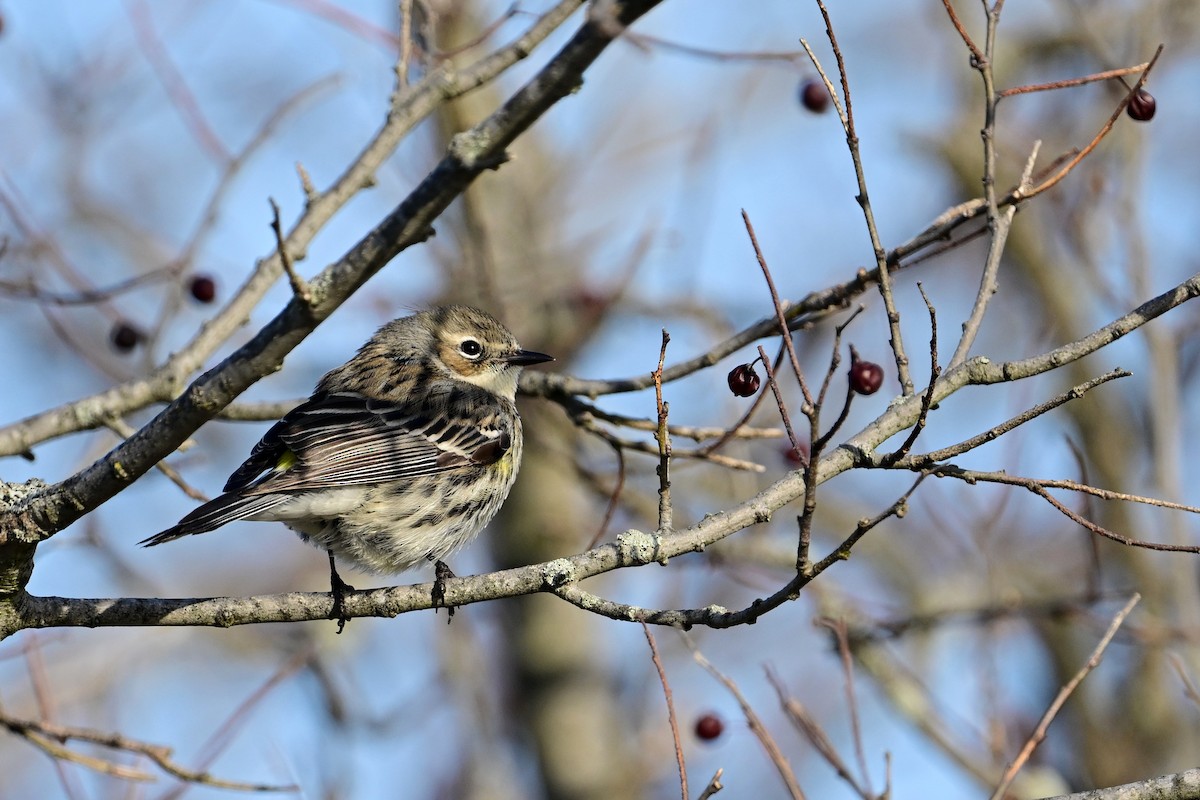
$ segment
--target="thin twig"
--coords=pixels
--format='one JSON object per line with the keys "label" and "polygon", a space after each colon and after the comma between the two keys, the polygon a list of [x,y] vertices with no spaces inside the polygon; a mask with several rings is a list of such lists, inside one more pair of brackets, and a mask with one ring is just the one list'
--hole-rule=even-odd
{"label": "thin twig", "polygon": [[[700,449],[704,452],[712,453],[724,446],[729,441],[736,438],[757,438],[756,429],[750,429],[746,427],[751,419],[761,406],[767,396],[765,391],[760,391],[755,397],[751,405],[738,421],[727,429],[713,442]],[[773,368],[776,372],[782,361],[785,346],[782,342],[773,363]],[[766,429],[774,435],[778,433],[778,429]]]}
{"label": "thin twig", "polygon": [[412,28],[413,0],[400,0],[399,9],[401,25],[399,55],[395,67],[398,88],[402,91],[408,84],[408,78],[409,62],[412,56]]}
{"label": "thin twig", "polygon": [[1157,551],[1172,552],[1200,553],[1200,546],[1175,545],[1151,542],[1137,539],[1118,533],[1087,519],[1068,507],[1043,488],[1036,486],[1029,486],[1030,491],[1046,500],[1049,504],[1073,521],[1093,533],[1128,546]]}
{"label": "thin twig", "polygon": [[1017,756],[1006,769],[1000,782],[991,795],[990,800],[998,800],[1002,798],[1018,772],[1028,760],[1032,753],[1045,737],[1048,727],[1067,700],[1082,681],[1100,662],[1105,650],[1121,625],[1142,597],[1139,593],[1134,593],[1127,603],[1116,615],[1087,661],[1059,691]]}
{"label": "thin twig", "polygon": [[[807,569],[798,571],[787,583],[768,597],[757,599],[743,609],[732,611],[713,605],[696,609],[669,610],[648,608],[610,600],[581,589],[576,582],[549,589],[558,597],[586,611],[616,620],[639,622],[683,628],[699,625],[721,629],[752,623],[785,603],[797,600],[803,588],[825,570],[837,562],[848,558],[853,547],[866,533],[890,517],[901,517],[906,514],[908,501],[914,491],[929,475],[921,474],[905,494],[875,518],[860,520],[855,530],[831,553],[819,563]],[[661,547],[656,547],[641,556],[647,562],[661,559]]]}
{"label": "thin twig", "polygon": [[275,236],[277,252],[284,270],[287,275],[294,294],[299,299],[306,305],[311,306],[313,302],[311,291],[307,283],[300,277],[296,271],[286,244],[281,224],[279,206],[273,198],[268,198],[273,213],[271,227]]}
{"label": "thin twig", "polygon": [[[676,448],[672,444],[671,453],[672,459],[691,459],[708,462],[725,468],[762,473],[766,468],[760,464],[715,453],[708,452],[707,448],[687,449]],[[629,451],[656,455],[660,455],[657,443],[623,438],[588,419],[575,419],[576,423],[583,429],[596,435],[611,445]],[[670,425],[667,434],[671,434]]]}
{"label": "thin twig", "polygon": [[872,466],[892,466],[909,469],[923,469],[933,467],[939,462],[970,451],[996,439],[1008,432],[1072,400],[1078,399],[1091,390],[1112,380],[1132,376],[1129,371],[1119,368],[1077,385],[1049,400],[1032,407],[1020,413],[982,433],[952,445],[922,454],[903,456],[893,459],[889,457],[876,457]]}
{"label": "thin twig", "polygon": [[862,736],[860,716],[854,684],[852,657],[848,636],[848,628],[844,619],[821,618],[816,623],[827,628],[833,633],[837,642],[845,684],[847,708],[851,724],[851,732],[863,786],[865,790],[864,797],[869,799],[873,794],[870,782]]}
{"label": "thin twig", "polygon": [[621,39],[644,49],[657,48],[689,56],[721,62],[737,61],[750,62],[779,62],[797,64],[803,60],[804,54],[799,51],[783,51],[779,52],[763,51],[721,51],[679,43],[649,35],[630,31],[625,33]]}
{"label": "thin twig", "polygon": [[1200,507],[1168,501],[1157,498],[1136,495],[1104,489],[1066,479],[1044,479],[1016,476],[1006,472],[987,472],[961,469],[947,464],[945,469],[937,468],[930,471],[938,477],[957,477],[969,483],[985,482],[1027,487],[1033,484],[1044,489],[1061,489],[1089,495],[1102,499],[1136,503],[1194,514],[1200,514]]}
{"label": "thin twig", "polygon": [[769,386],[775,398],[778,410],[791,446],[799,451],[799,443],[794,432],[789,414],[774,372],[766,356],[765,351],[761,345],[758,348]]}
{"label": "thin twig", "polygon": [[723,768],[718,768],[708,784],[698,797],[697,800],[708,800],[724,788],[723,784],[719,781],[723,773]]}
{"label": "thin twig", "polygon": [[[807,387],[790,332],[787,317],[764,256],[760,247],[752,224],[744,208],[741,212],[743,221],[760,267],[763,272],[772,300],[781,335],[789,356],[793,370],[803,395],[806,406],[805,413],[810,413],[807,409],[813,407],[813,399]],[[760,346],[759,351],[766,365],[765,355]],[[795,447],[794,435],[792,441]],[[789,436],[791,431],[789,426]]]}
{"label": "thin twig", "polygon": [[1160,44],[1140,77],[1090,142],[1067,161],[1057,172],[1030,188],[1018,187],[1009,194],[1013,202],[1019,202],[1033,197],[1051,188],[1063,179],[1085,158],[1091,153],[1108,134],[1121,116],[1130,101],[1142,87],[1153,69],[1163,50],[1163,45]]}
{"label": "thin twig", "polygon": [[[778,439],[785,434],[777,428],[755,428],[745,427],[749,419],[744,418],[729,428],[710,426],[711,427],[668,424],[668,431],[672,436],[689,439],[699,442],[714,439],[727,441],[733,439]],[[659,426],[656,420],[628,416],[610,412],[573,397],[561,401],[564,408],[576,421],[585,414],[615,425],[641,431],[656,432]],[[253,418],[267,420],[276,419],[283,414],[267,415]],[[707,451],[717,449],[712,443],[702,449]],[[265,410],[270,411],[280,407],[271,404]],[[247,404],[243,407],[248,411],[253,407]],[[283,408],[284,414],[289,409]]]}
{"label": "thin twig", "polygon": [[650,649],[653,662],[662,686],[667,707],[670,727],[672,734],[676,758],[680,779],[682,800],[690,800],[684,756],[678,723],[673,702],[672,692],[657,648],[655,639],[648,625],[643,622],[642,627]]}
{"label": "thin twig", "polygon": [[588,544],[586,549],[593,549],[601,540],[604,536],[619,504],[619,500],[625,484],[626,476],[626,467],[623,448],[614,444],[610,443],[617,459],[617,479],[609,499],[604,516],[596,532]]}
{"label": "thin twig", "polygon": [[831,553],[808,569],[808,575],[810,580],[816,577],[835,563],[849,558],[851,550],[864,535],[875,527],[893,516],[899,518],[906,515],[908,506],[908,500],[928,475],[922,473],[907,491],[890,506],[874,518],[859,520],[854,531]]}
{"label": "thin twig", "polygon": [[[848,147],[856,175],[858,193],[855,198],[861,207],[871,244],[878,275],[878,284],[889,326],[890,341],[897,367],[897,378],[904,396],[912,395],[913,388],[900,325],[900,316],[896,306],[891,282],[888,252],[883,246],[871,205],[861,151],[853,116],[853,104],[845,61],[832,25],[831,18],[823,0],[815,0],[826,25],[826,33],[836,60],[845,103],[843,122]],[[820,72],[820,66],[814,58],[814,65]]]}
{"label": "thin twig", "polygon": [[662,377],[667,347],[670,340],[669,332],[663,328],[660,352],[657,368],[652,374],[654,382],[658,425],[656,436],[658,446],[659,462],[657,470],[659,481],[659,509],[658,530],[664,532],[670,531],[673,526],[673,513],[670,496],[670,473],[671,443],[668,422],[669,404],[663,400],[662,385]]}
{"label": "thin twig", "polygon": [[[982,325],[985,313],[998,289],[998,275],[1003,253],[1016,211],[1016,205],[1008,205],[1001,210],[996,199],[995,190],[994,105],[984,129],[985,153],[985,197],[987,201],[989,248],[980,277],[980,283],[970,315],[962,326],[962,334],[948,365],[952,368],[965,361]],[[1018,191],[1029,185],[1031,173],[1041,146],[1040,139],[1034,143],[1020,180]],[[986,70],[989,88],[992,74]]]}
{"label": "thin twig", "polygon": [[1083,85],[1094,82],[1104,81],[1135,73],[1143,72],[1149,65],[1149,61],[1138,65],[1091,74],[1077,78],[1060,80],[1037,84],[1024,85],[998,91],[998,97],[1002,98],[1020,94],[1055,90]]}
{"label": "thin twig", "polygon": [[203,113],[200,102],[190,88],[184,75],[171,59],[152,23],[149,5],[143,0],[127,0],[127,8],[134,33],[143,54],[151,64],[153,74],[162,82],[164,91],[183,118],[184,125],[210,157],[219,163],[227,164],[232,156]]}
{"label": "thin twig", "polygon": [[119,734],[12,717],[0,713],[0,726],[23,738],[55,758],[74,762],[100,773],[129,780],[146,781],[155,780],[153,775],[130,767],[79,753],[59,744],[73,740],[144,756],[165,772],[183,781],[237,791],[255,792],[296,791],[297,787],[248,783],[218,779],[203,771],[189,770],[172,761],[170,748],[135,740]]}
{"label": "thin twig", "polygon": [[929,412],[932,406],[932,400],[938,378],[941,373],[941,368],[938,362],[938,334],[936,312],[921,283],[917,281],[917,287],[926,305],[930,318],[931,327],[930,354],[931,371],[928,386],[922,397],[920,413],[908,436],[897,450],[881,459],[883,466],[889,466],[908,454],[926,425]]}
{"label": "thin twig", "polygon": [[[835,326],[829,365],[819,391],[816,404],[819,408],[823,409],[826,396],[841,362],[840,348],[842,335],[849,326],[866,308],[860,304],[845,321]],[[828,442],[844,421],[844,415],[834,422],[834,426],[821,437],[822,445]]]}
{"label": "thin twig", "polygon": [[722,673],[710,662],[702,654],[689,637],[685,635],[684,640],[692,652],[693,657],[698,664],[721,683],[737,701],[750,728],[765,749],[769,758],[776,768],[792,800],[804,800],[805,796],[798,783],[792,767],[768,730],[733,680]]}
{"label": "thin twig", "polygon": [[775,690],[782,708],[799,731],[843,780],[847,782],[853,791],[865,800],[872,800],[871,795],[861,787],[837,751],[828,735],[813,715],[799,700],[789,695],[781,679],[769,665],[765,669],[769,681]]}
{"label": "thin twig", "polygon": [[970,51],[971,55],[975,62],[981,62],[986,59],[983,53],[972,39],[966,30],[965,27],[957,15],[950,0],[943,0],[943,4],[953,25]]}

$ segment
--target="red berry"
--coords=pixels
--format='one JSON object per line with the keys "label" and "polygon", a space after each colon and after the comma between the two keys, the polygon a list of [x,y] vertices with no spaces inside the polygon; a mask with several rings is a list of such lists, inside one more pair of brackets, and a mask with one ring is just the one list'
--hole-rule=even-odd
{"label": "red berry", "polygon": [[193,298],[198,302],[206,304],[214,301],[216,294],[216,284],[213,278],[206,275],[194,275],[191,280],[189,290]]}
{"label": "red berry", "polygon": [[1127,115],[1136,121],[1145,122],[1151,120],[1156,112],[1156,100],[1153,95],[1144,89],[1139,89],[1130,100],[1126,108]]}
{"label": "red berry", "polygon": [[736,397],[748,397],[754,395],[760,387],[760,379],[751,364],[742,364],[731,370],[727,377],[729,389]]}
{"label": "red berry", "polygon": [[117,351],[125,353],[132,350],[143,340],[143,335],[140,330],[127,321],[119,321],[113,328],[110,334],[112,344]]}
{"label": "red berry", "polygon": [[707,713],[699,718],[696,722],[695,727],[695,735],[700,739],[706,741],[712,741],[718,738],[722,734],[724,727],[723,721],[715,713]]}
{"label": "red berry", "polygon": [[801,86],[799,92],[800,101],[804,108],[813,113],[823,113],[830,106],[830,97],[826,87],[822,80],[814,78],[805,81]]}
{"label": "red berry", "polygon": [[864,395],[871,395],[878,391],[882,384],[884,375],[883,369],[879,364],[869,361],[857,360],[851,366],[849,372],[850,387],[854,392]]}

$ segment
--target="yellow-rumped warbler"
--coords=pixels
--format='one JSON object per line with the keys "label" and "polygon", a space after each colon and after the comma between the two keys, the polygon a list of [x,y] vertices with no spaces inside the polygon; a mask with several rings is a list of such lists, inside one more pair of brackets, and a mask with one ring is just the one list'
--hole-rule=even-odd
{"label": "yellow-rumped warbler", "polygon": [[[492,519],[507,496],[518,471],[522,450],[522,426],[513,400],[521,367],[553,360],[549,355],[521,349],[513,335],[491,315],[473,308],[455,305],[435,308],[387,323],[346,363],[323,376],[310,399],[287,414],[269,430],[227,482],[223,494],[192,511],[176,525],[141,542],[148,546],[215,529],[234,520],[281,521],[318,548],[347,562],[375,573],[399,573],[424,560],[438,561],[470,541]],[[335,599],[346,585],[332,572]]]}

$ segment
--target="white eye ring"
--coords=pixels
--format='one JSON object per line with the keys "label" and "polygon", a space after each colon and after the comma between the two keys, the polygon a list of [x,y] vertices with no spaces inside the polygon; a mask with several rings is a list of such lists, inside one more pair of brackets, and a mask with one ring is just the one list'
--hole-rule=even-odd
{"label": "white eye ring", "polygon": [[467,338],[462,341],[459,346],[459,350],[462,355],[467,358],[473,360],[480,358],[483,352],[483,347],[480,342],[472,338]]}

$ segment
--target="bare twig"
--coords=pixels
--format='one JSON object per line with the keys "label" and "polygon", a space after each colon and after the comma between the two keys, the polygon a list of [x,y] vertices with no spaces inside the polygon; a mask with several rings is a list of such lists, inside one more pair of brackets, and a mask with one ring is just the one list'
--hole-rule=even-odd
{"label": "bare twig", "polygon": [[[757,438],[757,429],[747,428],[749,421],[759,409],[767,396],[765,391],[760,391],[755,397],[750,406],[737,422],[724,431],[715,441],[703,447],[702,451],[712,453],[724,446],[729,441],[736,438]],[[772,365],[772,369],[777,371],[782,361],[785,345],[781,344]],[[768,429],[761,434],[770,431],[773,435],[779,435],[778,429]]]}
{"label": "bare twig", "polygon": [[[840,353],[841,337],[845,330],[864,308],[860,305],[851,316],[842,323],[835,327],[830,364],[820,391],[817,404],[818,408],[823,409],[826,395],[829,387],[840,363]],[[813,442],[813,449],[819,453],[837,433],[848,416],[854,393],[848,384],[847,393],[839,416],[827,431],[815,438]],[[853,355],[853,346],[850,347]]]}
{"label": "bare twig", "polygon": [[[981,274],[980,283],[970,315],[962,326],[962,335],[948,364],[951,368],[966,360],[982,325],[985,313],[998,288],[998,275],[1004,250],[1016,210],[1016,205],[1006,205],[1002,211],[996,198],[995,187],[995,99],[993,94],[988,94],[988,113],[983,131],[985,157],[984,182],[988,216],[989,248]],[[1031,173],[1041,146],[1040,140],[1035,143],[1027,160],[1018,187],[1018,191],[1028,186]],[[993,91],[993,76],[989,67],[984,67],[985,83],[988,93]]]}
{"label": "bare twig", "polygon": [[[786,314],[769,269],[757,239],[754,229],[746,211],[742,208],[741,215],[757,259],[768,286],[783,342],[788,353],[791,364],[804,398],[806,406],[805,413],[810,413],[807,409],[814,404],[803,375],[791,336]],[[765,367],[768,363],[760,346],[759,351]],[[793,435],[791,444],[796,445]],[[791,435],[791,430],[789,425],[789,435]]]}
{"label": "bare twig", "polygon": [[1200,546],[1167,544],[1143,541],[1118,533],[1087,519],[1068,507],[1043,488],[1032,483],[1027,488],[1044,499],[1053,507],[1073,521],[1093,533],[1128,546],[1157,551],[1192,553],[1200,553]]}
{"label": "bare twig", "polygon": [[1135,593],[1113,619],[1108,629],[1086,662],[1065,685],[1061,688],[1018,754],[1006,769],[999,783],[991,795],[990,800],[1001,800],[1016,775],[1045,736],[1049,726],[1066,701],[1082,681],[1100,662],[1104,652],[1118,629],[1141,598],[1141,594]]}
{"label": "bare twig", "polygon": [[[842,118],[847,144],[855,171],[858,187],[857,201],[861,207],[871,244],[878,276],[878,285],[889,325],[890,341],[897,367],[897,376],[903,396],[912,395],[913,386],[908,367],[908,360],[904,347],[899,314],[896,306],[891,283],[889,258],[878,231],[869,196],[859,140],[854,122],[853,103],[845,61],[832,25],[831,19],[823,0],[815,0],[826,25],[826,33],[835,57],[845,102],[845,112]],[[814,58],[814,66],[821,72],[820,64]],[[807,51],[811,52],[806,43],[801,41]]]}
{"label": "bare twig", "polygon": [[662,686],[667,707],[670,727],[672,734],[676,758],[680,779],[682,800],[690,800],[684,756],[678,723],[673,702],[672,693],[656,644],[655,639],[649,627],[643,623],[642,627],[650,649],[653,662]]}
{"label": "bare twig", "polygon": [[763,364],[769,386],[776,401],[778,410],[791,446],[799,451],[799,442],[794,432],[789,414],[774,372],[767,358],[765,350],[760,345],[758,351]]}
{"label": "bare twig", "polygon": [[1032,420],[1073,400],[1078,399],[1091,390],[1112,380],[1132,376],[1127,370],[1118,368],[1071,388],[1051,399],[1026,410],[982,433],[952,445],[922,454],[894,458],[890,456],[877,457],[873,466],[893,466],[910,469],[924,469],[933,467],[939,462],[973,450]]}
{"label": "bare twig", "polygon": [[587,549],[592,549],[602,540],[614,515],[619,504],[621,494],[623,490],[626,478],[626,467],[623,448],[613,444],[612,448],[617,459],[617,479],[609,499],[604,516],[596,532],[587,545]]}
{"label": "bare twig", "polygon": [[1044,83],[1018,86],[999,91],[997,95],[1001,98],[1020,94],[1055,90],[1083,85],[1094,82],[1104,81],[1125,76],[1130,74],[1143,72],[1149,67],[1149,61],[1138,65],[1091,74],[1077,78],[1054,81]]}
{"label": "bare twig", "polygon": [[185,782],[238,791],[255,792],[283,792],[296,791],[298,787],[237,782],[215,778],[205,771],[195,771],[184,768],[172,760],[170,748],[133,739],[120,734],[18,718],[0,713],[0,726],[25,739],[54,758],[79,764],[100,773],[129,780],[153,781],[154,775],[123,765],[77,752],[61,744],[73,740],[144,756],[165,772]]}
{"label": "bare twig", "polygon": [[231,155],[204,115],[199,102],[182,74],[172,61],[153,26],[150,16],[150,6],[143,0],[127,0],[127,8],[136,38],[144,55],[151,64],[153,74],[160,80],[167,95],[179,111],[184,123],[204,150],[218,163],[225,164],[231,160]]}
{"label": "bare twig", "polygon": [[768,51],[721,51],[679,43],[642,33],[627,32],[624,37],[627,42],[643,49],[656,48],[688,56],[722,62],[738,61],[755,63],[764,62],[777,62],[796,64],[803,60],[804,54],[799,51],[772,52]]}
{"label": "bare twig", "polygon": [[654,381],[658,426],[656,436],[658,447],[659,463],[657,469],[659,480],[659,509],[658,530],[662,532],[670,531],[673,526],[673,514],[670,495],[670,475],[671,443],[668,422],[669,404],[664,401],[662,390],[662,376],[666,353],[670,337],[665,327],[662,332],[660,352],[657,369],[651,374]]}
{"label": "bare twig", "polygon": [[832,632],[836,640],[844,678],[848,714],[850,718],[852,736],[858,761],[862,784],[865,790],[863,796],[869,800],[873,794],[869,777],[862,737],[860,717],[854,685],[852,656],[849,644],[847,623],[842,619],[821,618],[816,622]]}
{"label": "bare twig", "polygon": [[[700,442],[712,439],[728,441],[734,439],[780,439],[786,434],[778,428],[754,428],[745,426],[749,419],[745,417],[729,428],[668,424],[668,431],[671,436],[689,439]],[[657,432],[658,426],[657,420],[632,417],[610,412],[576,398],[569,398],[561,404],[574,419],[590,416],[618,426],[640,431]],[[272,416],[253,417],[266,420],[275,419],[280,415]],[[712,443],[702,449],[706,451],[717,449]],[[273,404],[267,404],[266,411],[278,408]],[[248,411],[254,407],[247,405],[243,407]]]}
{"label": "bare twig", "polygon": [[927,307],[931,322],[930,356],[931,371],[927,388],[923,394],[919,415],[909,434],[899,448],[892,453],[881,458],[882,466],[889,466],[907,455],[925,427],[931,406],[936,382],[942,370],[938,362],[938,333],[936,312],[921,283],[917,282],[917,287]]}
{"label": "bare twig", "polygon": [[884,511],[873,518],[859,520],[854,531],[832,552],[819,562],[809,567],[807,571],[811,580],[838,561],[848,559],[852,548],[869,531],[891,517],[901,518],[907,514],[908,506],[908,500],[927,476],[922,474],[903,495]]}
{"label": "bare twig", "polygon": [[958,17],[950,0],[943,0],[943,4],[952,23],[970,52],[973,61],[977,63],[985,60],[985,56],[969,35],[960,19]]}
{"label": "bare twig", "polygon": [[737,701],[750,728],[765,749],[769,758],[779,774],[792,800],[804,800],[805,796],[799,785],[790,764],[766,727],[733,680],[722,673],[709,661],[703,655],[686,634],[684,640],[692,651],[693,657],[699,665],[720,682]]}
{"label": "bare twig", "polygon": [[720,779],[723,774],[723,768],[719,768],[715,773],[699,796],[697,800],[708,800],[719,792],[725,787],[720,783]]}
{"label": "bare twig", "polygon": [[399,54],[395,66],[395,70],[397,78],[397,85],[401,91],[408,85],[408,79],[409,63],[412,57],[413,43],[412,30],[413,0],[400,0],[399,8],[400,18],[400,40]]}
{"label": "bare twig", "polygon": [[861,787],[835,748],[827,733],[807,708],[798,700],[788,693],[781,678],[769,666],[765,668],[768,680],[774,688],[782,708],[792,722],[813,747],[851,788],[855,793],[866,800],[872,800],[870,793]]}
{"label": "bare twig", "polygon": [[287,248],[281,223],[279,206],[273,198],[268,198],[272,213],[271,227],[274,233],[277,251],[282,267],[288,278],[294,294],[300,301],[309,307],[314,303],[311,291],[308,285],[297,273]]}
{"label": "bare twig", "polygon": [[1121,116],[1130,101],[1142,87],[1156,64],[1163,50],[1163,45],[1159,45],[1140,77],[1090,142],[1064,163],[1062,167],[1052,175],[1041,180],[1032,187],[1019,187],[1010,193],[1013,200],[1018,202],[1035,196],[1051,188],[1063,179],[1085,158],[1091,153],[1108,134]]}

